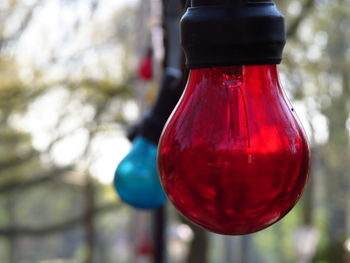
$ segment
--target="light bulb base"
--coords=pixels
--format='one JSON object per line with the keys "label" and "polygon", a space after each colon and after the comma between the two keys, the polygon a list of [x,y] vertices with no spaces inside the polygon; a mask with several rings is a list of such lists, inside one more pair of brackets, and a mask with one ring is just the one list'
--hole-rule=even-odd
{"label": "light bulb base", "polygon": [[199,0],[192,0],[192,7],[188,8],[181,20],[181,42],[186,55],[186,66],[191,69],[223,66],[236,65],[258,65],[279,64],[282,59],[282,52],[286,41],[284,17],[273,2],[268,0],[264,1],[228,0],[213,1]]}
{"label": "light bulb base", "polygon": [[150,142],[151,142],[156,145],[158,145],[159,140],[162,130],[164,126],[164,122],[155,116],[153,115],[148,115],[144,120],[141,128],[140,135],[145,138]]}
{"label": "light bulb base", "polygon": [[141,126],[140,131],[140,135],[147,139],[151,142],[157,145],[164,126],[168,118],[178,101],[181,95],[183,90],[183,86],[179,83],[181,77],[181,73],[179,70],[171,68],[166,68],[164,74],[162,81],[161,88],[157,100],[149,114],[145,118]]}

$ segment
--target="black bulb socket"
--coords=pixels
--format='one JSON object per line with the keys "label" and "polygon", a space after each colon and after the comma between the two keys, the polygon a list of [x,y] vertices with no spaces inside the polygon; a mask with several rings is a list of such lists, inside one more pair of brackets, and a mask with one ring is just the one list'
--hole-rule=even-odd
{"label": "black bulb socket", "polygon": [[181,41],[186,57],[186,66],[191,69],[234,65],[259,65],[278,64],[281,62],[283,49],[286,42],[284,16],[278,9],[272,0],[192,0],[191,5],[182,17],[180,26],[181,36]]}
{"label": "black bulb socket", "polygon": [[181,76],[181,72],[179,70],[166,68],[164,74],[162,81],[161,87],[159,92],[158,97],[149,114],[145,117],[143,122],[140,128],[140,135],[142,136],[151,142],[157,145],[163,129],[166,122],[177,103],[182,93],[183,89],[179,84]]}

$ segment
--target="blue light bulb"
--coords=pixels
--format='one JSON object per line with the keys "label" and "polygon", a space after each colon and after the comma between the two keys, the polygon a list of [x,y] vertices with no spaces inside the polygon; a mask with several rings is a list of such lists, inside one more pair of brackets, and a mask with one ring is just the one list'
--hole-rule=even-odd
{"label": "blue light bulb", "polygon": [[166,201],[166,197],[161,186],[158,175],[156,157],[157,159],[157,146],[141,136],[139,136],[134,139],[131,151],[126,156],[119,164],[116,170],[114,180],[114,185],[122,201],[136,208],[143,209],[153,209],[159,207]]}

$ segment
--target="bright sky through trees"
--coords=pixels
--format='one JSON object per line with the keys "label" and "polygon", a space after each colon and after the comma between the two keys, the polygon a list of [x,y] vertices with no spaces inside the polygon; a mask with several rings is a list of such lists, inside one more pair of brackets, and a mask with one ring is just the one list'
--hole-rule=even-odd
{"label": "bright sky through trees", "polygon": [[[114,35],[113,17],[122,7],[129,6],[137,3],[137,1],[115,1],[101,0],[93,14],[90,1],[81,0],[73,1],[47,0],[35,8],[31,22],[16,46],[15,55],[20,67],[20,77],[23,81],[30,82],[34,77],[36,70],[44,74],[44,82],[59,82],[65,78],[78,80],[87,75],[91,78],[98,79],[106,75],[106,71],[109,76],[117,80],[120,74],[120,67],[117,54],[121,51],[117,40],[107,41]],[[76,161],[81,154],[88,139],[86,130],[79,127],[81,123],[93,117],[93,108],[83,105],[77,100],[70,104],[66,105],[69,94],[64,87],[56,87],[33,103],[25,116],[14,120],[14,125],[32,133],[34,147],[43,152],[55,135],[54,126],[59,117],[58,111],[67,106],[68,117],[60,127],[60,132],[70,134],[54,146],[50,156],[58,165],[65,165]],[[111,183],[116,165],[127,152],[130,146],[120,129],[99,134],[92,144],[92,152],[88,161],[92,175],[98,178],[103,183]],[[131,101],[125,109],[125,115],[134,120],[138,117],[137,107]],[[16,13],[8,27],[8,31],[15,30],[20,15]]]}

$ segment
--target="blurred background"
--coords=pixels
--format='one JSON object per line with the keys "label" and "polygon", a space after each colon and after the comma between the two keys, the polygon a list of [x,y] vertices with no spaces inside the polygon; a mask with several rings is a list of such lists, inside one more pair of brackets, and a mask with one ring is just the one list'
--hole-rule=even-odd
{"label": "blurred background", "polygon": [[[153,243],[152,213],[139,211],[121,203],[112,186],[114,171],[117,165],[130,149],[130,143],[126,137],[127,129],[141,120],[156,98],[162,71],[164,57],[162,17],[164,0],[0,0],[0,263],[130,263],[153,262],[152,255],[156,247]],[[226,237],[202,231],[180,217],[169,203],[166,208],[167,218],[165,251],[167,263],[290,263],[294,262],[337,263],[350,262],[350,149],[349,145],[350,123],[350,0],[281,0],[276,2],[286,17],[288,41],[280,67],[281,81],[305,128],[311,145],[312,159],[311,179],[301,201],[284,219],[264,231],[245,237]],[[149,47],[153,48],[153,77],[140,78],[140,65]]]}

